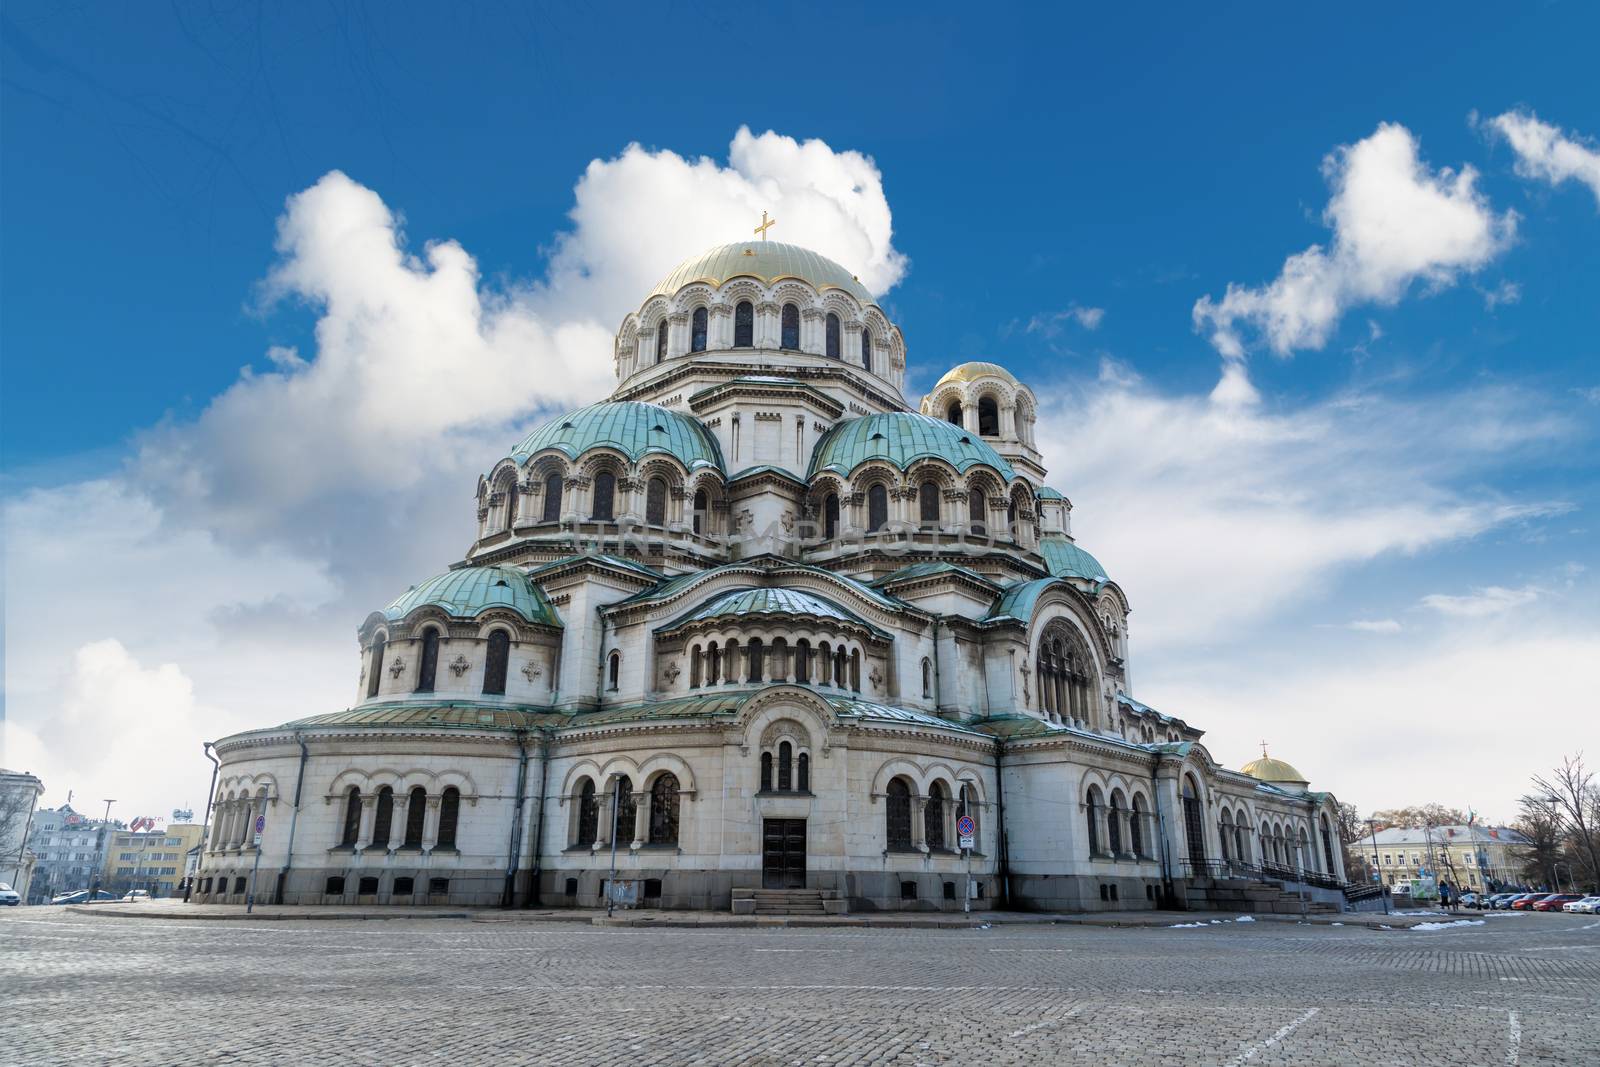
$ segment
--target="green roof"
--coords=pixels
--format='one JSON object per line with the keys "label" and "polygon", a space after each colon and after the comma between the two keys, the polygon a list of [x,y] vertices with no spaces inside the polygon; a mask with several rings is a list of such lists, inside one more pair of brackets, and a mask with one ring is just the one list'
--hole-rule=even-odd
{"label": "green roof", "polygon": [[829,600],[811,593],[779,587],[761,587],[730,591],[715,597],[687,616],[660,629],[667,630],[693,622],[728,616],[778,615],[847,623],[862,626],[881,634],[880,630]]}
{"label": "green roof", "polygon": [[368,704],[336,712],[312,716],[287,723],[277,729],[332,727],[362,727],[375,728],[401,726],[490,730],[532,729],[565,723],[571,716],[540,709],[512,708],[468,701],[442,703],[434,699]]}
{"label": "green roof", "polygon": [[875,587],[884,587],[897,582],[922,578],[942,574],[958,574],[968,579],[993,588],[999,588],[994,581],[965,567],[945,561],[928,561],[913,564],[900,568],[885,576],[875,580],[871,584]]}
{"label": "green roof", "polygon": [[621,556],[605,553],[584,553],[564,557],[535,567],[529,572],[530,576],[536,576],[557,568],[580,562],[589,561],[604,563],[632,571],[659,581],[666,578],[665,574],[637,561]]}
{"label": "green roof", "polygon": [[713,568],[676,575],[662,582],[653,588],[640,591],[618,603],[637,603],[663,599],[696,582],[722,572],[732,570],[746,570],[754,566],[767,571],[790,570],[828,576],[884,608],[897,611],[908,607],[905,603],[844,574],[811,565],[769,557],[757,557],[740,563],[724,564]]}
{"label": "green roof", "polygon": [[908,708],[896,707],[850,698],[825,698],[841,719],[913,724],[940,728],[970,734],[980,732],[971,726],[926,712]]}
{"label": "green roof", "polygon": [[909,412],[888,412],[842,421],[826,433],[814,449],[809,470],[811,476],[828,469],[847,475],[862,463],[882,458],[903,471],[919,459],[931,457],[945,460],[963,474],[973,465],[984,464],[997,470],[1006,481],[1016,478],[1011,466],[977,435],[944,420]]}
{"label": "green roof", "polygon": [[1037,495],[1041,499],[1060,500],[1064,500],[1065,496],[1060,491],[1048,486],[1044,486],[1039,489]]}
{"label": "green roof", "polygon": [[1066,577],[1083,579],[1097,583],[1103,583],[1109,580],[1104,568],[1094,557],[1060,534],[1048,534],[1040,538],[1039,550],[1051,574],[1057,577]]}
{"label": "green roof", "polygon": [[685,260],[674,268],[646,297],[646,301],[658,295],[671,296],[687,285],[701,280],[715,287],[734,277],[749,276],[768,284],[786,278],[801,279],[819,291],[832,288],[844,289],[863,304],[875,303],[872,295],[853,273],[838,263],[804,247],[752,238],[746,241],[715,247]]}
{"label": "green roof", "polygon": [[542,590],[519,567],[491,565],[465,567],[446,572],[411,588],[386,607],[383,613],[388,620],[399,620],[422,606],[435,606],[456,617],[472,618],[491,608],[503,608],[516,612],[530,623],[561,626],[562,622]]}
{"label": "green roof", "polygon": [[722,458],[717,440],[694,418],[653,404],[631,401],[598,403],[561,416],[525,437],[511,453],[518,461],[552,447],[573,458],[593,449],[607,447],[621,451],[632,462],[651,452],[675,456],[691,471],[705,466],[722,470]]}
{"label": "green roof", "polygon": [[1008,586],[984,621],[990,622],[1008,620],[1014,620],[1025,623],[1031,620],[1035,603],[1040,595],[1061,579],[1051,577],[1020,582]]}

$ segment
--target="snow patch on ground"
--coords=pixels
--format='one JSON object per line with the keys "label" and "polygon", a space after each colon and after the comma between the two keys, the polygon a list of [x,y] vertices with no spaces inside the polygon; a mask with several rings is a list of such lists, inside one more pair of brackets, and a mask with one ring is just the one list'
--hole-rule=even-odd
{"label": "snow patch on ground", "polygon": [[1253,922],[1257,920],[1252,916],[1244,915],[1238,917],[1235,921],[1240,923]]}
{"label": "snow patch on ground", "polygon": [[1426,922],[1411,927],[1412,930],[1439,930],[1454,927],[1484,925],[1484,920],[1479,919],[1475,920],[1465,919],[1448,922]]}
{"label": "snow patch on ground", "polygon": [[1197,922],[1185,923],[1171,924],[1170,928],[1203,928],[1208,924]]}

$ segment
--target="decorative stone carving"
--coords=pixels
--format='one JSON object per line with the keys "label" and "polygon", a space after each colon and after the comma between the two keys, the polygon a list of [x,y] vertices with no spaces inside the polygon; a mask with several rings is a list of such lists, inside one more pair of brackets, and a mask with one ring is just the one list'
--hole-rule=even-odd
{"label": "decorative stone carving", "polygon": [[874,665],[868,677],[875,691],[881,689],[884,680],[884,676],[878,666]]}
{"label": "decorative stone carving", "polygon": [[669,661],[663,672],[665,678],[669,685],[675,683],[682,672],[676,661]]}
{"label": "decorative stone carving", "polygon": [[394,678],[398,678],[405,669],[406,665],[404,659],[400,657],[396,657],[390,664],[389,671]]}
{"label": "decorative stone carving", "polygon": [[1029,686],[1029,680],[1030,670],[1025,660],[1019,668],[1022,679],[1022,692],[1024,703],[1030,702],[1031,698]]}
{"label": "decorative stone carving", "polygon": [[543,673],[541,668],[532,660],[527,660],[521,668],[521,673],[525,676],[530,684]]}
{"label": "decorative stone carving", "polygon": [[463,654],[458,653],[456,657],[448,665],[453,674],[457,677],[461,677],[470,669],[471,665]]}

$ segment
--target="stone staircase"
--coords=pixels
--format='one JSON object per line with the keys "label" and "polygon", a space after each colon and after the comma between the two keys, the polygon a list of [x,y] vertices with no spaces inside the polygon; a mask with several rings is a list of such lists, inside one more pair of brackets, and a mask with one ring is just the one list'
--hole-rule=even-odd
{"label": "stone staircase", "polygon": [[837,890],[827,889],[746,889],[734,888],[732,892],[732,912],[736,915],[774,916],[837,915],[846,913],[845,901],[841,899]]}
{"label": "stone staircase", "polygon": [[1303,913],[1315,915],[1338,914],[1340,909],[1331,903],[1303,899],[1297,892],[1286,890],[1281,882],[1233,878],[1196,878],[1189,881],[1185,889],[1187,906],[1192,910],[1227,911],[1299,915]]}

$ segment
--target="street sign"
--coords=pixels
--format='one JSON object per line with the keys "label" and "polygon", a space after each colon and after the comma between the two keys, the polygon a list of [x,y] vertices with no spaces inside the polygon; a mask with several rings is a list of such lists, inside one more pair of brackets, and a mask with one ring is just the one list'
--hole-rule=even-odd
{"label": "street sign", "polygon": [[957,819],[957,828],[959,840],[959,848],[965,850],[975,849],[975,821],[969,815],[963,815]]}
{"label": "street sign", "polygon": [[254,827],[254,831],[257,835],[263,833],[266,823],[266,819],[264,814],[258,814],[255,820]]}

